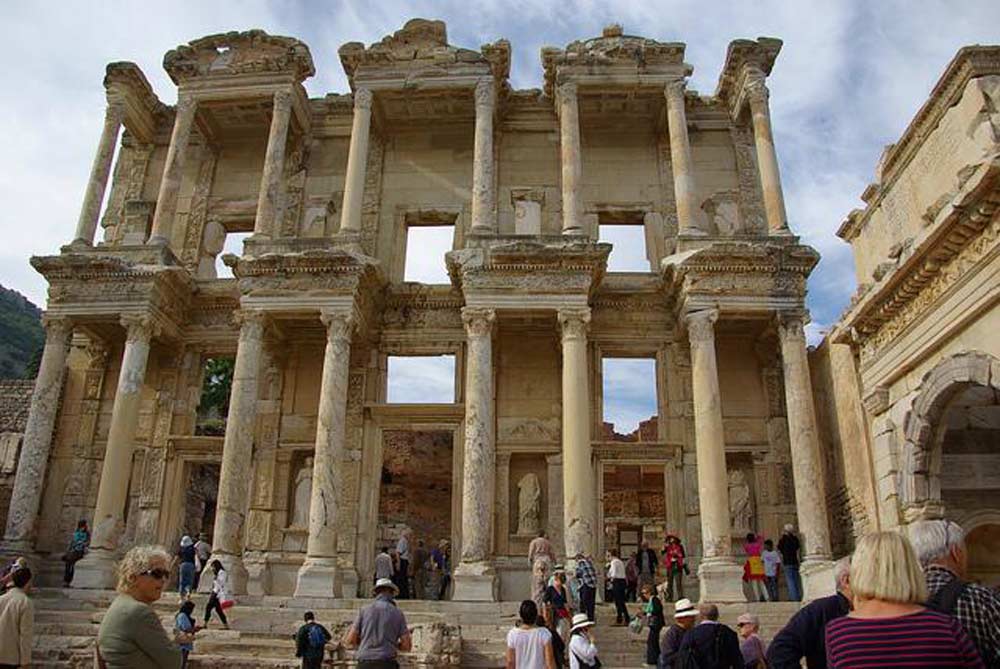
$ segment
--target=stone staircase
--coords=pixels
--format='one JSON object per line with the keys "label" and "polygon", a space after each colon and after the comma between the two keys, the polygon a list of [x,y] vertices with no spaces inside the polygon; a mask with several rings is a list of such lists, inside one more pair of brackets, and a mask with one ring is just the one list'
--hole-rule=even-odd
{"label": "stone staircase", "polygon": [[[350,624],[359,608],[371,600],[346,600],[245,596],[229,614],[231,629],[225,631],[214,617],[209,629],[199,632],[188,666],[193,669],[225,667],[235,669],[258,667],[279,669],[299,667],[292,635],[301,623],[303,611],[313,610],[318,620],[329,628],[337,640]],[[414,635],[414,651],[401,657],[402,667],[466,667],[472,669],[498,669],[504,667],[505,637],[516,618],[518,602],[496,603],[406,601],[400,602]],[[104,612],[116,594],[110,591],[43,589],[34,593],[36,614],[33,666],[59,668],[93,667],[93,643]],[[631,635],[625,627],[610,626],[615,614],[612,605],[599,604],[597,611],[598,626],[594,629],[603,665],[609,669],[641,668],[644,659],[645,635]],[[733,625],[738,614],[750,610],[761,618],[762,636],[769,639],[798,607],[797,603],[727,605],[721,608],[724,622]],[[168,631],[172,626],[178,598],[170,593],[154,605]],[[350,651],[337,650],[325,666],[347,669],[354,666]],[[201,617],[207,598],[196,594],[196,619]],[[630,612],[639,605],[629,604]]]}

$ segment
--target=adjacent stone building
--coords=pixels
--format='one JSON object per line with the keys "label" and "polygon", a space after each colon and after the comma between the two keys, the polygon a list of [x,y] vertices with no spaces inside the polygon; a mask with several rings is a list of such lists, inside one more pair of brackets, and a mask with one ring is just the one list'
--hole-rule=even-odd
{"label": "adjacent stone building", "polygon": [[[375,552],[407,525],[428,542],[452,541],[455,599],[521,599],[527,592],[526,546],[535,530],[546,529],[564,558],[681,534],[706,599],[742,602],[740,537],[750,530],[776,537],[785,523],[797,524],[804,538],[807,593],[829,589],[830,529],[804,329],[806,279],[819,258],[788,226],[770,121],[767,79],[782,43],[768,38],[731,42],[715,92],[689,91],[683,44],[626,35],[615,25],[598,37],[542,50],[543,90],[513,90],[509,84],[510,47],[504,39],[474,51],[449,45],[443,22],[414,20],[373,46],[348,42],[339,52],[352,92],[309,99],[301,83],[315,72],[306,44],[256,31],[208,36],[166,53],[163,65],[177,86],[177,105],[163,105],[134,63],[112,63],[106,71],[107,116],[74,239],[57,254],[31,259],[49,283],[46,342],[5,532],[4,548],[58,557],[77,518],[93,519],[93,549],[77,567],[77,586],[108,587],[117,554],[136,541],[174,545],[182,534],[211,527],[215,556],[228,565],[235,592],[352,596],[368,589]],[[602,361],[615,356],[655,360],[656,416],[625,440],[603,426]],[[420,404],[388,402],[386,381],[393,356],[443,356],[455,359],[454,401]],[[448,286],[403,282],[410,231],[430,224],[452,229]],[[235,358],[225,437],[198,433],[199,407],[206,360]],[[611,245],[597,241],[605,224],[641,229],[649,268],[625,273],[606,271]],[[227,236],[248,232],[241,255],[225,257],[236,279],[217,279],[215,262]]]}

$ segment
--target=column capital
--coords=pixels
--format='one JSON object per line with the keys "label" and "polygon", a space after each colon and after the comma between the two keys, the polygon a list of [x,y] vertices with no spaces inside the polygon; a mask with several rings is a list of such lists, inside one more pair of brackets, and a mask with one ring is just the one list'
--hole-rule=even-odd
{"label": "column capital", "polygon": [[72,334],[73,326],[72,320],[67,317],[46,314],[42,316],[41,323],[46,332],[47,338],[67,338]]}
{"label": "column capital", "polygon": [[281,108],[284,110],[290,110],[292,101],[292,90],[289,88],[279,88],[273,93],[275,109]]}
{"label": "column capital", "polygon": [[809,321],[808,313],[805,310],[781,311],[776,316],[776,321],[779,338],[782,344],[790,343],[800,340],[805,344],[805,338],[804,327]]}
{"label": "column capital", "polygon": [[236,324],[240,327],[239,340],[240,344],[249,340],[262,341],[264,330],[267,321],[266,315],[262,310],[256,309],[242,309],[235,312],[233,317]]}
{"label": "column capital", "polygon": [[373,94],[371,90],[367,88],[358,88],[354,93],[354,110],[357,111],[361,110],[366,111],[370,111],[373,101]]}
{"label": "column capital", "polygon": [[324,310],[320,312],[320,319],[327,329],[328,341],[342,341],[349,342],[356,328],[357,320],[352,313],[342,311]]}
{"label": "column capital", "polygon": [[480,79],[476,83],[474,92],[475,100],[475,104],[477,111],[481,109],[486,110],[492,110],[495,102],[495,91],[494,80],[490,77],[485,77]]}
{"label": "column capital", "polygon": [[763,73],[757,72],[748,75],[745,86],[746,97],[752,109],[758,105],[767,105],[769,100],[769,90],[766,84],[766,80]]}
{"label": "column capital", "polygon": [[183,94],[178,96],[177,102],[175,106],[176,115],[179,116],[193,113],[197,105],[197,100],[192,94]]}
{"label": "column capital", "polygon": [[686,81],[683,79],[676,79],[665,83],[664,90],[665,97],[669,103],[683,102],[686,87]]}
{"label": "column capital", "polygon": [[574,81],[565,81],[557,86],[557,97],[560,101],[567,100],[571,100],[576,101],[578,93],[578,84]]}
{"label": "column capital", "polygon": [[563,341],[579,339],[585,339],[587,335],[591,318],[591,311],[589,307],[571,307],[557,310],[557,317],[562,330],[562,337]]}
{"label": "column capital", "polygon": [[482,307],[462,307],[462,320],[468,337],[486,337],[491,336],[496,317],[496,313],[494,309]]}
{"label": "column capital", "polygon": [[105,113],[105,119],[107,123],[117,124],[119,125],[123,123],[126,111],[124,101],[117,99],[113,99],[108,101]]}
{"label": "column capital", "polygon": [[720,313],[715,309],[708,309],[700,311],[689,313],[685,316],[685,321],[687,326],[689,339],[692,344],[709,344],[714,343],[715,336],[714,329],[714,325],[718,319]]}
{"label": "column capital", "polygon": [[151,339],[159,334],[159,324],[150,316],[146,314],[127,314],[120,317],[120,323],[126,330],[126,341],[129,343],[149,343]]}

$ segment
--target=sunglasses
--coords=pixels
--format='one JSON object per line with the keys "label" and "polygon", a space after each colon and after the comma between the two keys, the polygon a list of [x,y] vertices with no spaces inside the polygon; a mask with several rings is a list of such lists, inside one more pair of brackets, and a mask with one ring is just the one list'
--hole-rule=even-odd
{"label": "sunglasses", "polygon": [[140,573],[140,575],[149,576],[155,579],[162,580],[166,579],[169,575],[169,571],[165,569],[155,568],[156,569],[147,570]]}

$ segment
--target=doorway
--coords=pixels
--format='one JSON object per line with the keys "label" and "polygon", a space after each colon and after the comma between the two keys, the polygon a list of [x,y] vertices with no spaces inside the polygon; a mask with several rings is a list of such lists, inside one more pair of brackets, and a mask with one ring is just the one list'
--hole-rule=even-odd
{"label": "doorway", "polygon": [[393,546],[404,528],[413,530],[413,543],[422,540],[429,549],[443,539],[451,539],[452,531],[453,457],[454,433],[450,431],[385,430],[383,434],[383,450],[378,513],[378,530],[376,538],[376,550]]}
{"label": "doorway", "polygon": [[604,464],[602,468],[602,514],[604,526],[605,550],[617,548],[624,560],[636,552],[643,540],[648,541],[651,547],[658,550],[666,531],[666,520],[665,467],[661,464]]}
{"label": "doorway", "polygon": [[183,517],[179,533],[197,539],[198,535],[204,533],[211,539],[213,535],[217,504],[221,467],[219,463],[189,462],[187,467],[188,471],[184,488],[185,496]]}

